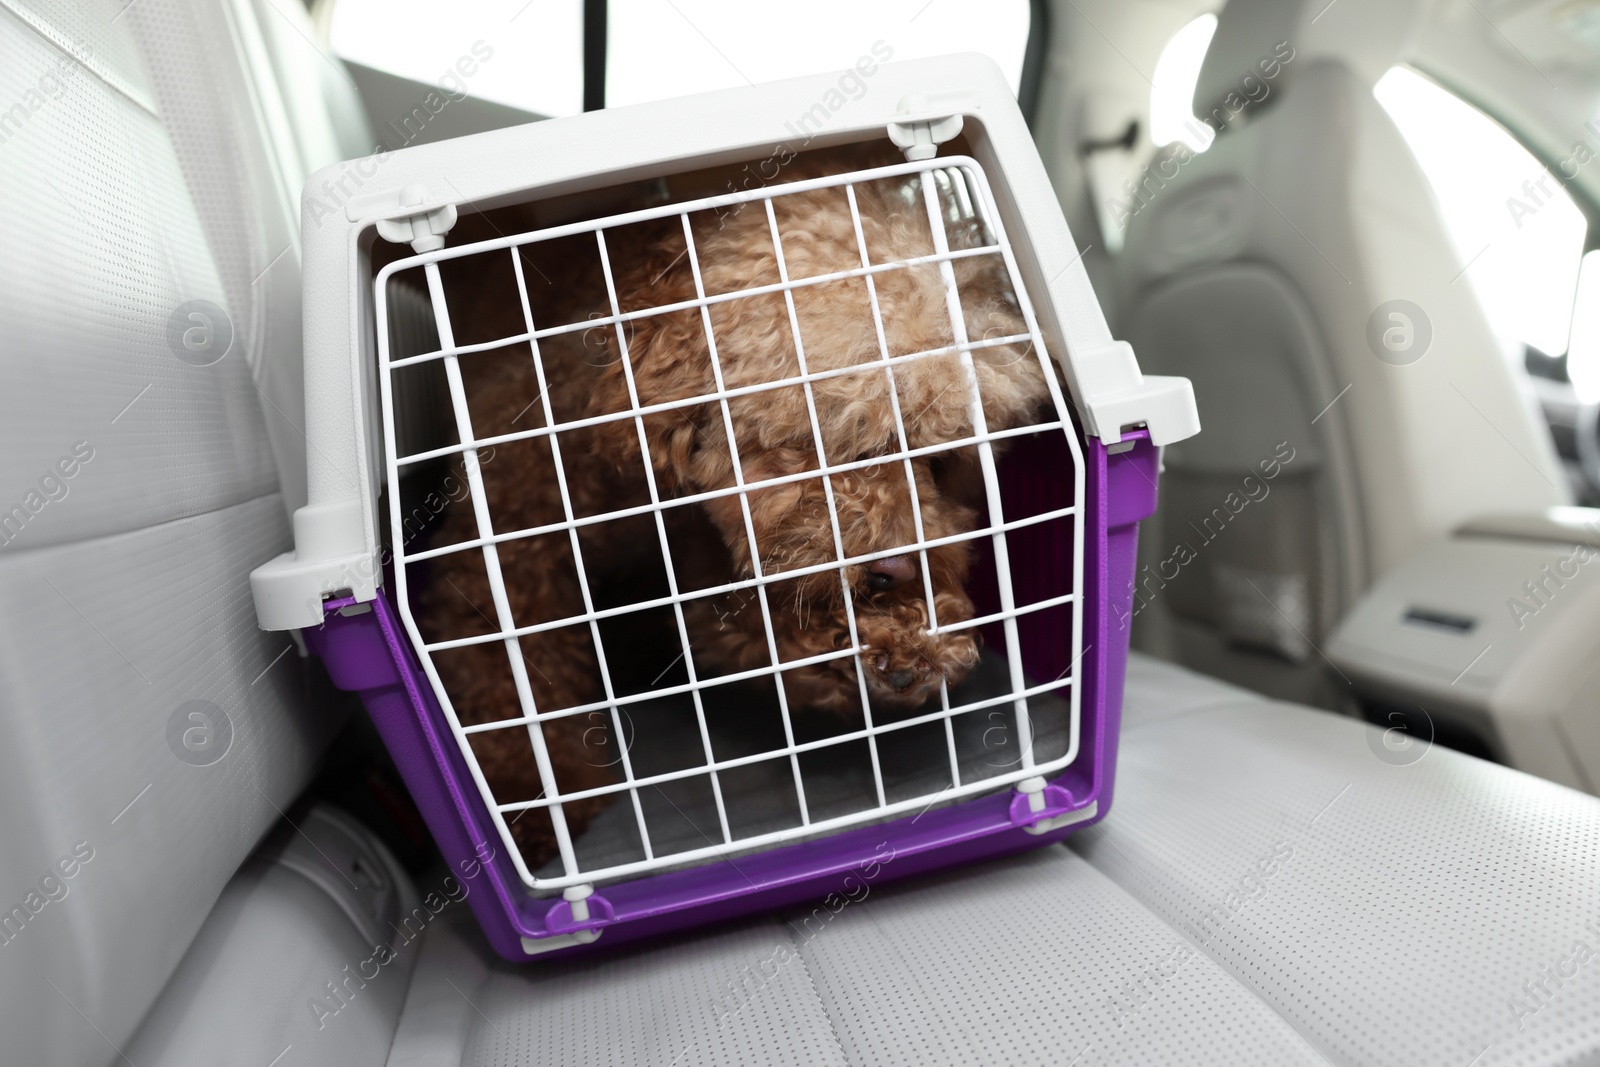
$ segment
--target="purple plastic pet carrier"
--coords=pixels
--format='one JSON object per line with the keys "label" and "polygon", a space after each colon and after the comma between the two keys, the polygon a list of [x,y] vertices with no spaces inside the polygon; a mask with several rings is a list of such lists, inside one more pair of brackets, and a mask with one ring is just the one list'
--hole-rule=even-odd
{"label": "purple plastic pet carrier", "polygon": [[[781,174],[708,196],[680,194],[735,164],[786,157],[784,119],[827,88],[828,79],[806,79],[541,123],[385,155],[374,179],[334,210],[317,200],[324,174],[308,186],[304,226],[310,503],[296,514],[296,548],[251,576],[263,627],[299,630],[339,688],[358,692],[493,948],[510,960],[562,955],[803,901],[835,910],[876,883],[1048,844],[1105,816],[1111,803],[1139,521],[1155,509],[1160,446],[1198,428],[1186,380],[1142,377],[1126,345],[1112,341],[1008,86],[988,61],[956,57],[881,67],[859,109],[823,140],[830,145],[892,140],[907,162],[792,181]],[[910,448],[898,406],[899,450],[868,458],[824,456],[819,433],[814,474],[829,479],[867,464],[904,463],[916,510],[912,459],[961,447],[980,457],[984,505],[973,528],[942,541],[970,543],[972,618],[929,627],[982,633],[979,665],[922,707],[888,714],[863,693],[862,717],[798,731],[779,676],[811,661],[782,660],[731,675],[699,675],[682,608],[698,598],[738,591],[759,599],[770,644],[767,588],[794,573],[764,574],[751,532],[752,575],[706,589],[679,589],[646,604],[600,607],[585,593],[582,613],[529,626],[512,617],[495,553],[511,538],[567,534],[582,568],[572,497],[562,480],[563,522],[507,531],[486,505],[480,452],[616,418],[640,421],[670,404],[563,422],[545,405],[541,425],[492,434],[475,430],[458,363],[471,355],[529,351],[544,384],[539,341],[673,311],[702,314],[711,340],[711,306],[773,294],[788,300],[799,373],[766,383],[718,389],[673,403],[728,404],[768,388],[811,388],[834,371],[807,371],[792,292],[845,279],[875,293],[896,270],[940,271],[954,344],[851,365],[887,375],[919,359],[954,359],[964,370],[971,435],[930,448]],[[638,689],[604,680],[605,698],[577,708],[538,708],[523,677],[518,705],[494,722],[464,723],[434,659],[462,646],[504,644],[515,675],[523,643],[558,625],[589,628],[604,673],[643,651],[603,631],[618,618],[645,609],[675,613],[679,672]],[[702,265],[691,218],[733,209],[766,213],[781,278],[770,286],[641,309],[619,305],[605,234],[642,222],[679,221],[697,285]],[[513,730],[548,767],[543,738],[552,720],[583,713],[607,723],[616,781],[576,792],[548,785],[534,798],[497,795],[480,766],[473,738]],[[522,250],[556,240],[596,243],[611,313],[579,321],[543,321],[529,302]],[[816,189],[839,194],[861,242],[859,266],[812,277],[789,277],[774,204]],[[430,640],[418,623],[418,567],[455,552],[483,554],[493,598],[483,634]],[[510,261],[526,329],[485,341],[457,343],[448,280],[453,263]],[[413,471],[441,457],[461,464],[466,495],[477,503],[477,536],[444,547],[404,537]],[[1000,345],[1039,359],[1052,399],[1040,422],[986,429],[973,356]],[[912,259],[875,259],[863,235],[857,190],[892,182],[927,216],[929,253]],[[1013,287],[1019,332],[969,338],[952,263],[970,256],[991,256]],[[558,854],[533,864],[517,849],[510,826],[532,810],[557,827]],[[773,484],[739,484],[684,500],[650,492],[667,574],[678,568],[660,514]],[[536,226],[504,233],[493,211],[543,204]],[[598,796],[610,802],[592,821],[568,828],[563,806]],[[848,661],[865,672],[848,592],[849,645],[811,659]],[[405,370],[442,367],[436,396],[406,386]],[[871,560],[845,553],[834,518],[832,574]],[[952,249],[945,229],[953,220],[983,235],[979,243]],[[470,213],[490,220],[489,236],[457,240]],[[405,273],[424,280],[409,304],[395,286]],[[919,523],[907,553],[938,547]],[[446,424],[442,445],[417,427]]]}

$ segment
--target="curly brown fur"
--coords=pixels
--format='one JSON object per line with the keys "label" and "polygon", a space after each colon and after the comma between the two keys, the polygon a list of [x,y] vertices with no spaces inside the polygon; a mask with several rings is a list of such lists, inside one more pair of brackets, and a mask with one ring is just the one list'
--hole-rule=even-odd
{"label": "curly brown fur", "polygon": [[[968,382],[958,353],[900,363],[892,371],[873,369],[812,382],[811,394],[820,425],[813,429],[805,389],[791,385],[728,400],[743,481],[748,484],[817,469],[816,435],[830,465],[892,454],[900,449],[892,394],[897,396],[907,443],[912,450],[972,436]],[[892,707],[919,706],[945,681],[958,682],[978,659],[971,630],[930,636],[922,576],[902,570],[884,587],[871,564],[847,568],[870,700]],[[749,521],[766,576],[828,563],[837,559],[823,480],[814,478],[748,492]],[[714,393],[716,385],[703,323],[698,314],[669,314],[636,319],[626,347],[633,384],[642,405]],[[800,373],[785,300],[776,294],[713,304],[709,315],[725,385],[734,388],[791,377]],[[793,289],[794,311],[808,372],[833,371],[881,358],[866,282],[851,279]],[[887,552],[917,542],[903,461],[891,461],[830,477],[841,544],[847,557]],[[712,403],[644,419],[651,461],[663,485],[681,494],[724,489],[736,484],[721,405]],[[858,268],[861,252],[842,188],[787,195],[772,202],[790,279],[800,279]],[[850,646],[844,594],[837,572],[830,569],[769,586],[769,606],[780,660],[790,661]],[[780,276],[765,209],[756,203],[696,226],[695,243],[707,294],[725,293],[775,283]],[[888,351],[892,357],[953,345],[941,270],[932,264],[877,273],[874,282]],[[998,431],[1031,421],[1049,394],[1036,356],[1023,345],[976,349],[972,355],[987,427]],[[931,254],[923,195],[900,182],[856,186],[864,239],[874,264]],[[1018,335],[1027,332],[997,256],[957,259],[952,264],[970,339]],[[740,596],[740,610],[728,611],[727,598],[695,602],[696,634],[709,633],[707,661],[725,671],[770,664],[761,612]],[[619,277],[618,289],[636,296],[635,307],[693,300],[697,291],[681,239],[668,231]],[[969,448],[911,461],[928,540],[972,530],[977,512],[946,489],[963,479],[935,476],[935,468],[976,463]],[[791,704],[846,713],[860,712],[860,688],[853,659],[846,657],[783,673]],[[966,543],[927,549],[928,574],[940,627],[972,618]],[[743,578],[754,574],[741,498],[732,494],[705,503]],[[596,414],[628,409],[628,384],[619,350],[608,360],[589,410]],[[638,437],[631,419],[598,428],[617,456],[639,456]],[[808,172],[835,172],[893,160],[864,158],[853,150],[814,162]],[[952,248],[978,244],[975,223],[948,226]]]}
{"label": "curly brown fur", "polygon": [[[845,598],[852,605],[873,706],[914,707],[965,675],[979,659],[974,630],[930,634],[920,555],[904,550],[918,540],[905,461],[889,460],[830,477],[833,509],[846,556],[884,554],[881,562],[820,570],[766,586],[778,659],[788,662],[851,647]],[[814,430],[804,388],[789,385],[728,400],[743,481],[747,484],[817,470],[816,436],[830,466],[899,452],[895,397],[910,448],[950,443],[972,435],[968,382],[958,354],[951,353],[896,365],[848,373],[811,384],[819,424]],[[702,315],[696,310],[635,318],[626,333],[626,363],[639,404],[647,406],[716,392]],[[824,481],[814,477],[748,491],[748,519],[764,575],[773,576],[837,560]],[[722,406],[711,401],[643,418],[644,436],[661,495],[703,493],[736,485]],[[626,418],[560,435],[564,473],[577,515],[595,515],[645,502],[638,422]],[[557,421],[631,410],[630,379],[615,329],[597,326],[584,337],[551,338],[540,350]],[[709,313],[725,385],[736,388],[799,374],[786,301],[777,294],[713,304]],[[793,308],[810,372],[844,369],[881,358],[866,282],[855,279],[793,289]],[[606,235],[623,311],[695,299],[696,287],[677,218]],[[842,188],[779,197],[774,206],[790,279],[860,267],[860,251]],[[502,542],[498,555],[517,626],[581,614],[584,606],[568,536],[564,534]],[[705,292],[716,294],[776,283],[779,275],[764,207],[758,203],[693,222]],[[496,530],[524,529],[563,520],[550,445],[542,439],[500,447],[482,469]],[[769,666],[768,636],[754,595],[747,592],[690,600],[684,610],[697,665],[703,674]],[[953,344],[940,268],[930,265],[876,273],[876,294],[891,356]],[[576,625],[521,640],[534,700],[542,711],[596,702],[604,696],[588,628]],[[498,629],[480,552],[438,557],[420,598],[429,640]],[[519,357],[462,365],[476,436],[544,425],[532,361],[523,345]],[[489,722],[521,713],[503,643],[489,643],[435,656],[438,668],[463,722]],[[977,349],[972,356],[989,430],[1029,423],[1048,395],[1037,357],[1025,345]],[[923,196],[896,182],[856,186],[864,236],[875,264],[932,253]],[[976,521],[970,446],[911,460],[926,540],[970,532]],[[1024,334],[1025,328],[998,258],[982,255],[953,262],[970,338]],[[732,493],[703,504],[727,552],[675,560],[681,588],[702,588],[754,574],[744,508]],[[603,731],[582,714],[542,725],[556,779],[563,794],[612,782]],[[528,800],[544,792],[525,733],[504,730],[475,735],[475,751],[498,800]],[[854,656],[783,672],[790,707],[859,715],[862,695]],[[966,542],[926,549],[927,579],[941,627],[972,619]],[[651,519],[586,526],[580,544],[591,584],[656,536]],[[512,824],[529,864],[538,865],[555,853],[549,817],[536,810]],[[799,161],[785,180],[894,161],[848,149]],[[485,296],[472,313],[495,337],[523,332],[520,306]],[[478,537],[470,506],[447,512],[437,544]],[[577,834],[602,804],[594,799],[564,805],[567,823]],[[952,247],[972,246],[978,238],[971,223],[948,226]],[[577,271],[568,288],[605,288],[596,271]]]}
{"label": "curly brown fur", "polygon": [[[496,549],[511,616],[518,627],[584,614],[585,609],[569,536],[565,534],[502,541]],[[563,521],[564,511],[549,443],[541,439],[481,451],[484,492],[496,531],[527,529]],[[420,594],[417,617],[430,641],[497,631],[495,604],[481,550],[467,550],[434,559]],[[605,695],[588,626],[568,626],[520,638],[520,653],[535,705],[542,713],[595,702]],[[521,715],[520,703],[505,643],[496,641],[434,654],[435,663],[461,721],[469,726]],[[464,386],[478,435],[544,425],[530,358],[463,362]],[[545,721],[541,731],[561,793],[590,789],[614,782],[603,713],[591,712]],[[473,736],[473,750],[495,797],[502,802],[533,800],[545,792],[528,734],[508,729]],[[638,502],[613,465],[585,443],[563,441],[562,464],[576,515],[589,515]],[[552,402],[556,412],[580,410],[587,397],[581,350],[557,342],[545,355],[552,372]],[[528,862],[536,868],[555,854],[555,832],[550,816],[540,809],[512,817],[511,829]],[[579,541],[587,562],[619,557],[627,553],[629,540],[654,531],[634,520],[588,528]],[[446,545],[479,537],[470,499],[446,510],[433,542]],[[566,822],[576,835],[608,801],[603,796],[563,804]]]}

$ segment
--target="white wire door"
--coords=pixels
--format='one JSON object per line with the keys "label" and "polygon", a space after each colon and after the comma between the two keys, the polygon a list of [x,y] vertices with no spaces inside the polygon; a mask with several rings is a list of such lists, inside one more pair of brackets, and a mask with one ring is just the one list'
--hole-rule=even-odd
{"label": "white wire door", "polygon": [[[506,236],[401,259],[379,272],[374,288],[391,531],[402,529],[402,475],[419,464],[444,458],[460,463],[476,518],[476,537],[412,551],[402,537],[393,537],[395,596],[401,617],[482,796],[525,883],[534,890],[554,890],[725,857],[734,851],[768,847],[986,792],[1062,769],[1078,756],[1079,692],[1075,670],[1053,679],[1029,679],[1017,622],[1034,611],[1070,612],[1070,664],[1081,659],[1084,465],[1074,426],[984,174],[974,159],[954,156],[830,176]],[[817,739],[799,735],[783,683],[775,686],[783,743],[756,753],[721,752],[705,710],[718,689],[836,660],[860,661],[864,655],[845,572],[888,553],[848,556],[834,507],[833,478],[888,464],[904,465],[915,516],[921,515],[912,463],[957,448],[976,452],[988,522],[944,538],[929,537],[918,518],[914,540],[892,551],[919,555],[926,584],[928,551],[952,542],[984,542],[993,565],[998,607],[970,619],[939,621],[932,587],[924,589],[931,635],[963,628],[1001,634],[1005,650],[995,661],[1006,682],[1000,693],[962,701],[946,684],[920,713],[876,722],[862,669],[860,726]],[[828,454],[820,431],[814,437],[817,466],[802,477],[820,478],[828,498],[834,556],[826,562],[771,573],[749,525],[750,495],[803,476],[783,475],[746,482],[736,442],[731,404],[778,389],[802,389],[816,425],[815,389],[829,378],[871,371],[887,375],[899,430],[897,448],[867,457]],[[598,329],[611,330],[626,363],[629,328],[642,318],[679,313],[698,314],[716,388],[693,396],[642,405],[630,371],[628,410],[572,419],[552,409],[541,341]],[[648,504],[590,516],[574,509],[559,452],[570,431],[630,420],[637,428],[651,495]],[[725,488],[673,496],[654,479],[645,418],[714,404],[725,423],[735,481]],[[650,516],[667,573],[667,594],[624,606],[597,606],[589,584],[580,534],[595,523]],[[606,234],[631,223],[680,219],[685,253],[696,284],[693,299],[643,308],[624,307],[612,269]],[[481,554],[492,596],[491,633],[428,642],[415,619],[408,587],[413,567],[452,553]],[[670,509],[703,506],[721,499],[738,501],[745,517],[753,574],[706,588],[686,588],[680,580],[666,521]],[[485,450],[542,437],[550,439],[563,508],[560,520],[524,529],[498,527],[486,501],[480,456]],[[878,355],[843,368],[808,369],[805,336],[795,310],[795,291],[849,279],[865,284],[879,346]],[[591,239],[604,269],[603,313],[574,322],[542,322],[530,303],[521,247],[577,237]],[[553,535],[569,539],[582,592],[581,612],[521,626],[511,610],[499,556],[508,542]],[[494,340],[458,346],[440,264],[463,257],[508,257],[521,295],[523,330]],[[782,298],[799,371],[771,381],[730,385],[719,355],[713,312],[743,300]],[[734,209],[764,212],[776,256],[776,281],[731,292],[708,292],[691,218],[695,213]],[[776,209],[784,198],[819,189],[842,190],[855,231],[860,265],[813,276],[791,277]],[[522,346],[530,352],[542,402],[543,426],[479,435],[463,388],[462,358]],[[849,644],[808,658],[783,660],[777,652],[770,593],[773,583],[836,571],[842,584]],[[730,594],[752,597],[773,652],[767,666],[706,676],[697,670],[686,609],[696,600]],[[1008,438],[1059,433],[1071,455],[1071,505],[1008,519],[995,457]],[[646,610],[669,611],[687,676],[683,683],[633,694],[612,685],[619,650],[602,641],[602,625],[619,616]],[[894,385],[896,372],[921,361],[953,356],[964,370],[965,394],[945,401],[965,407],[972,433],[923,448],[910,445]],[[600,698],[577,706],[540,710],[520,641],[575,625],[591,629],[603,690]],[[1043,422],[994,430],[988,428],[973,353],[1006,345],[1024,349],[1042,365],[1054,412]],[[877,288],[893,273],[931,265],[940,271],[950,344],[923,351],[890,354]],[[491,723],[463,724],[434,657],[468,645],[503,645],[520,706]],[[914,183],[925,205],[931,253],[893,261],[876,260],[865,236],[857,191],[863,183],[891,180]],[[609,719],[620,750],[615,783],[562,793],[545,742],[544,726],[556,719],[593,714]],[[456,441],[448,446],[398,454],[394,374],[427,363],[443,365]],[[688,700],[700,758],[693,766],[638,774],[629,750],[628,714],[664,697]],[[970,337],[954,266],[966,257],[998,257],[1011,279],[1025,330],[1001,336]],[[790,826],[741,834],[726,782],[742,768],[787,761],[798,816]],[[1028,575],[1013,570],[1008,534],[1027,525],[1067,523],[1062,550],[1075,553],[1071,590],[1041,599],[1028,595]],[[496,798],[473,752],[472,737],[496,731],[524,732],[546,788],[533,800]],[[650,790],[693,779],[707,786],[711,801],[699,846],[662,849],[645,811]],[[637,825],[637,856],[587,861],[564,816],[564,806],[603,795]],[[422,270],[440,345],[437,350],[391,358],[389,281],[397,272]],[[865,746],[871,769],[871,793],[848,810],[808,798],[804,761],[846,745]],[[934,724],[948,739],[933,784],[907,793],[882,752],[893,735]],[[975,775],[958,754],[958,735],[997,710],[1004,711],[1015,763]],[[531,871],[514,845],[507,824],[529,808],[548,811],[559,847],[558,869]],[[1069,708],[1063,744],[1038,761],[1029,702],[1050,696]],[[951,211],[979,219],[984,242],[952,249],[943,219]]]}

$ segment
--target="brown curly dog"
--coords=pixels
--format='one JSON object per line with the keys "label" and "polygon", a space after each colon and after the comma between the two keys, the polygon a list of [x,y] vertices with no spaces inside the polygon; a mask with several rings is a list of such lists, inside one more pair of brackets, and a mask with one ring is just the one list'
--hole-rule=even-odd
{"label": "brown curly dog", "polygon": [[[461,359],[476,437],[530,429],[555,424],[699,398],[718,392],[707,325],[725,389],[741,390],[810,372],[816,379],[697,403],[557,433],[558,470],[549,435],[498,445],[482,464],[486,501],[497,534],[565,522],[561,478],[578,519],[650,504],[643,445],[660,499],[716,493],[701,502],[662,509],[679,592],[765,577],[765,612],[754,587],[687,600],[683,618],[699,676],[772,667],[772,648],[782,664],[851,649],[850,606],[859,652],[783,670],[781,683],[791,712],[860,715],[863,689],[874,708],[915,708],[965,676],[979,659],[975,631],[944,628],[972,619],[966,540],[916,551],[918,518],[924,542],[960,535],[977,527],[977,457],[972,446],[865,462],[972,437],[969,381],[956,351],[852,372],[848,367],[953,345],[945,284],[938,264],[922,264],[860,276],[640,317],[542,340],[538,351],[548,388],[542,393],[527,343]],[[863,239],[873,265],[933,254],[929,214],[916,176],[856,185],[860,239],[842,187],[815,190],[743,206],[691,217],[695,256],[689,256],[681,218],[604,231],[616,302],[625,313],[861,268]],[[511,615],[518,627],[569,618],[606,605],[606,581],[659,556],[656,518],[646,514],[580,526],[576,536],[590,595],[586,598],[568,530],[502,541],[496,549]],[[585,621],[522,637],[519,650],[534,703],[541,712],[605,702],[608,695],[589,625]],[[473,549],[437,558],[421,591],[418,617],[431,641],[499,630],[482,552]],[[1024,342],[972,350],[983,414],[991,431],[1033,423],[1049,396],[1038,356]],[[434,654],[438,670],[463,722],[488,722],[522,715],[505,644],[492,642]],[[617,758],[604,710],[544,721],[541,732],[556,786],[563,795],[615,782]],[[952,261],[969,339],[1026,334],[1005,267],[995,254]],[[510,728],[473,735],[475,753],[499,802],[534,800],[546,792],[528,733]],[[539,327],[611,313],[605,274],[552,244],[525,247],[531,288],[554,274],[568,290],[602,294],[554,312]],[[791,180],[896,161],[878,152],[849,149],[800,157],[783,177]],[[527,862],[535,868],[556,853],[556,832],[544,809],[533,809],[511,824]],[[501,338],[526,332],[519,300],[480,299],[467,316]],[[470,505],[447,512],[435,545],[479,537]],[[576,834],[612,795],[562,803],[566,825]],[[984,243],[979,222],[941,218],[952,249]],[[845,556],[872,558],[839,569],[835,530]],[[819,458],[829,466],[864,464],[822,478]],[[770,234],[774,222],[781,237],[782,265]]]}

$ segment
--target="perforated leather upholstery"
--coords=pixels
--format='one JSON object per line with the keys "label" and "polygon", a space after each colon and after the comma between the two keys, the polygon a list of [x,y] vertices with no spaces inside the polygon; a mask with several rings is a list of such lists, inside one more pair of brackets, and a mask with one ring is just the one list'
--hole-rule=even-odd
{"label": "perforated leather upholstery", "polygon": [[[294,401],[275,391],[297,376],[298,267],[280,191],[296,167],[245,113],[269,86],[239,52],[261,37],[234,7],[153,0],[106,8],[0,0],[0,101],[24,101],[0,145],[1,218],[13,243],[0,259],[0,506],[27,512],[0,549],[0,907],[24,909],[0,938],[0,1056],[6,1063],[184,1065],[639,1063],[1171,1063],[1592,1063],[1600,1049],[1596,965],[1572,946],[1594,942],[1600,801],[1440,750],[1396,767],[1375,730],[1264,700],[1137,656],[1130,665],[1118,797],[1105,826],[1043,852],[873,891],[830,917],[802,911],[554,967],[510,967],[491,958],[464,908],[422,922],[421,954],[362,986],[345,984],[387,922],[402,920],[418,896],[386,856],[346,834],[386,889],[329,880],[290,829],[228,880],[302,788],[332,718],[301,703],[298,660],[285,639],[258,632],[244,576],[288,542],[278,459],[294,449]],[[230,309],[238,347],[209,368],[179,361],[165,339],[172,308],[199,297]],[[222,757],[183,745],[190,700],[227,712],[233,739]],[[62,91],[27,95],[66,60]],[[318,857],[334,847],[317,825],[300,824]]]}
{"label": "perforated leather upholstery", "polygon": [[357,822],[320,804],[292,825],[282,824],[228,884],[177,971],[132,1039],[121,1048],[129,1063],[167,1067],[256,1067],[273,1062],[344,1067],[378,1067],[384,1062],[417,953],[417,935],[437,918],[447,900],[461,896],[460,884],[431,881],[420,895],[392,857]]}
{"label": "perforated leather upholstery", "polygon": [[1280,704],[1138,655],[1131,662],[1117,796],[1111,818],[1062,847],[897,885],[882,885],[835,913],[802,910],[567,965],[510,967],[490,957],[466,914],[430,929],[389,1059],[390,1067],[615,1064],[1052,1064],[1251,1063],[1290,1064],[1572,1064],[1600,1057],[1600,957],[1580,964],[1575,942],[1599,950],[1600,799],[1438,748],[1402,766],[1376,730],[1351,720]]}
{"label": "perforated leather upholstery", "polygon": [[1078,853],[1284,1019],[1332,1064],[1474,1063],[1481,1065],[1593,1063],[1600,1057],[1600,924],[1595,905],[1600,895],[1600,801],[1581,792],[1439,748],[1401,752],[1384,744],[1382,731],[1331,715],[1260,700],[1227,700],[1126,731],[1115,816],[1071,842]]}
{"label": "perforated leather upholstery", "polygon": [[[7,526],[0,543],[0,922],[0,1023],[6,1063],[79,1064],[115,1061],[242,859],[305,786],[318,748],[338,719],[306,704],[301,662],[288,639],[256,628],[247,572],[289,545],[287,507],[303,496],[299,399],[299,283],[294,214],[255,114],[264,87],[250,81],[237,49],[251,34],[233,7],[182,0],[81,3],[5,0],[0,5],[0,225],[8,237],[0,271],[0,500]],[[175,353],[169,334],[177,308],[196,299],[227,309],[233,345],[219,361],[204,367]]]}
{"label": "perforated leather upholstery", "polygon": [[[1227,124],[1207,152],[1153,169],[1132,219],[1119,269],[1121,328],[1149,372],[1191,376],[1206,432],[1167,450],[1163,509],[1141,538],[1151,579],[1134,637],[1148,649],[1286,698],[1324,702],[1323,665],[1313,651],[1365,586],[1417,548],[1475,514],[1565,504],[1567,492],[1548,434],[1519,388],[1461,271],[1466,265],[1451,244],[1430,188],[1399,132],[1370,92],[1374,80],[1402,54],[1415,4],[1366,1],[1234,0],[1224,9],[1194,97],[1203,116],[1226,95],[1263,97]],[[1427,350],[1382,360],[1369,342],[1369,323],[1394,299],[1422,309],[1414,337],[1432,332]],[[1281,442],[1296,454],[1262,501],[1238,502],[1263,492],[1259,466]],[[1295,51],[1273,79],[1263,78],[1261,62],[1281,54],[1280,41]]]}

